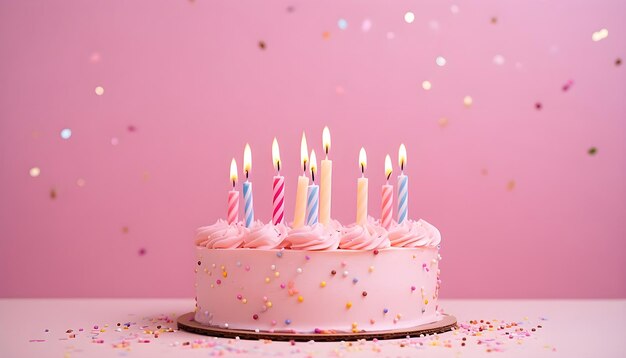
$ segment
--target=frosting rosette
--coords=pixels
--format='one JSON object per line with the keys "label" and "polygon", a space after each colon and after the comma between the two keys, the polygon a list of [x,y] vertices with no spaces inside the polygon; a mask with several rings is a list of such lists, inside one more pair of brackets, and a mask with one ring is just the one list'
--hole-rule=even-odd
{"label": "frosting rosette", "polygon": [[248,231],[249,230],[239,223],[228,224],[226,221],[220,219],[215,224],[198,228],[196,235],[196,246],[204,246],[210,249],[233,249],[241,246]]}
{"label": "frosting rosette", "polygon": [[271,249],[284,247],[286,238],[289,230],[285,224],[279,224],[275,225],[272,223],[265,224],[258,220],[249,230],[249,232],[244,236],[243,248]]}
{"label": "frosting rosette", "polygon": [[366,250],[383,249],[391,246],[387,231],[376,221],[370,217],[365,225],[359,225],[355,224],[345,227],[341,231],[341,237],[339,246],[341,249],[358,250]]}
{"label": "frosting rosette", "polygon": [[336,250],[339,245],[339,238],[338,231],[331,228],[327,229],[324,225],[318,223],[312,226],[304,226],[299,228],[291,229],[286,239],[287,245],[285,246],[295,250],[324,251],[322,250]]}
{"label": "frosting rosette", "polygon": [[391,243],[391,246],[398,247],[422,247],[426,246],[435,247],[441,243],[441,235],[438,229],[429,223],[422,219],[417,221],[407,220],[400,224],[394,223],[388,231],[388,237]]}

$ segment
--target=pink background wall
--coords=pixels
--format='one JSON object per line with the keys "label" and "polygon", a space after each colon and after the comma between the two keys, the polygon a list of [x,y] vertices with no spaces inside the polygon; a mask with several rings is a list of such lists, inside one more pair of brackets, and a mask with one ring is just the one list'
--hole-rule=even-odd
{"label": "pink background wall", "polygon": [[[229,162],[234,155],[240,163],[245,142],[252,144],[256,215],[265,220],[270,218],[271,140],[278,136],[287,180],[288,216],[291,220],[298,166],[300,133],[305,130],[313,147],[320,153],[322,127],[329,124],[333,140],[335,217],[346,223],[354,218],[358,150],[363,144],[369,153],[370,211],[378,216],[385,153],[396,159],[398,144],[405,141],[409,154],[407,171],[411,178],[410,215],[431,221],[443,232],[443,297],[626,297],[626,72],[618,59],[626,56],[626,1],[429,1],[289,1],[249,2],[245,7],[222,1],[30,1],[4,0],[0,6],[0,296],[193,296],[192,243],[195,228],[224,216]],[[606,27],[609,37],[593,42],[592,33]],[[416,14],[410,25],[403,18],[408,9]],[[63,127],[72,129],[69,140],[59,136]],[[41,168],[38,178],[28,175],[31,167]],[[469,109],[462,102],[467,94],[474,99]],[[430,92],[421,88],[425,79],[433,83]],[[445,66],[436,65],[437,55],[447,59]],[[343,31],[337,23],[342,17],[349,24]],[[94,93],[97,86],[104,87],[104,95]]]}

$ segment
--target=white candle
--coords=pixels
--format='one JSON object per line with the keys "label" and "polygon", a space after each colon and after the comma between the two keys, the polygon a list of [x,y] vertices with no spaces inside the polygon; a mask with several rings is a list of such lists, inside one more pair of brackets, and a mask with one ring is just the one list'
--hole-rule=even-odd
{"label": "white candle", "polygon": [[309,183],[309,179],[306,175],[306,167],[308,160],[308,151],[305,134],[303,133],[301,143],[301,161],[303,169],[303,174],[298,177],[298,182],[297,187],[295,208],[293,226],[295,229],[304,225],[307,197],[307,192]]}
{"label": "white candle", "polygon": [[364,225],[367,223],[368,203],[368,179],[364,175],[367,160],[366,155],[365,149],[361,148],[359,156],[359,164],[361,169],[362,175],[357,181],[357,204],[356,223],[359,225]]}
{"label": "white candle", "polygon": [[323,146],[326,156],[321,162],[320,194],[319,217],[319,222],[326,225],[330,222],[331,210],[331,196],[332,174],[332,161],[328,159],[328,155],[331,143],[330,134],[328,127],[325,127],[323,131]]}

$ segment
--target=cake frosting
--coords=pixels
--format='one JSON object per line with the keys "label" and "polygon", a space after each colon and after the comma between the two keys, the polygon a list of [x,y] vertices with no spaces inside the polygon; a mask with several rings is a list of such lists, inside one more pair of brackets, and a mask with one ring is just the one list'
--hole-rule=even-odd
{"label": "cake frosting", "polygon": [[400,224],[393,222],[388,231],[377,221],[370,218],[365,225],[343,225],[333,220],[327,225],[318,224],[296,228],[257,221],[247,228],[240,223],[229,224],[221,219],[212,225],[199,228],[196,235],[196,321],[211,326],[249,330],[317,333],[343,331],[378,331],[407,328],[440,320],[437,301],[440,284],[438,264],[440,257],[438,253],[441,236],[436,228],[424,220],[406,220]]}

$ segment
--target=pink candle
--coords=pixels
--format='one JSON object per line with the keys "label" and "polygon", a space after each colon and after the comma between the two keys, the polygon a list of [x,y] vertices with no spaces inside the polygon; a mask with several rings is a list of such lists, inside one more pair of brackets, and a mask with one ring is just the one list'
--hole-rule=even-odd
{"label": "pink candle", "polygon": [[272,200],[273,208],[272,221],[274,225],[282,223],[284,219],[284,192],[285,186],[284,177],[280,175],[280,170],[281,164],[279,151],[279,147],[276,138],[274,138],[272,146],[272,157],[274,166],[277,171],[277,175],[273,179],[273,193]]}
{"label": "pink candle", "polygon": [[389,184],[388,180],[392,172],[391,160],[388,154],[385,159],[385,172],[387,180],[386,184],[382,185],[382,193],[381,216],[381,224],[383,227],[388,229],[390,227],[393,214],[393,186]]}
{"label": "pink candle", "polygon": [[239,201],[239,192],[235,188],[237,180],[237,166],[234,157],[231,162],[230,173],[230,178],[232,182],[233,188],[228,194],[228,201],[227,220],[229,224],[235,223],[238,221]]}

